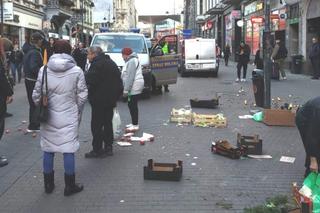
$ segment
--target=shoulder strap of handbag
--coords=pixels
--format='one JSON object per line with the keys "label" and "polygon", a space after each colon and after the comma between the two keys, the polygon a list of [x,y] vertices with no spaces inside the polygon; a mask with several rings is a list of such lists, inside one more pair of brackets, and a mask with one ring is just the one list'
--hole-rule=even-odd
{"label": "shoulder strap of handbag", "polygon": [[43,87],[45,83],[45,94],[46,96],[48,92],[47,77],[47,65],[45,65],[43,69],[42,79],[41,86],[41,97],[43,97]]}

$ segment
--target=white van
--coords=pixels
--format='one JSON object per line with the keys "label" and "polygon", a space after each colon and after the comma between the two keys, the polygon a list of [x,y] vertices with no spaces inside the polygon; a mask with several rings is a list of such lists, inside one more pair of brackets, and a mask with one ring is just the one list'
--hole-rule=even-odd
{"label": "white van", "polygon": [[180,69],[181,76],[185,76],[187,73],[196,72],[212,72],[214,76],[218,76],[219,62],[216,56],[216,44],[215,39],[196,38],[194,39],[185,39],[182,44],[182,56],[181,71]]}

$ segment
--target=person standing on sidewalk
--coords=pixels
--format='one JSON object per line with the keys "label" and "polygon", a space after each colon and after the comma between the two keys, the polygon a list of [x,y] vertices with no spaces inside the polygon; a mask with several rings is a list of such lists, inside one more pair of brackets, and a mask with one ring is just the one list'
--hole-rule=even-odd
{"label": "person standing on sidewalk", "polygon": [[[89,69],[85,76],[89,94],[88,97],[92,109],[91,128],[93,138],[92,142],[93,150],[85,154],[85,158],[102,158],[113,155],[113,142],[114,138],[112,121],[113,117],[113,110],[116,105],[117,100],[119,99],[122,93],[123,87],[121,79],[121,74],[116,64],[109,56],[104,54],[102,49],[97,46],[92,46],[88,48],[88,59],[91,64]],[[104,149],[103,146],[103,141],[104,143]]]}
{"label": "person standing on sidewalk", "polygon": [[284,63],[286,56],[287,58],[288,51],[286,47],[285,46],[284,42],[283,42],[279,39],[277,39],[276,42],[276,44],[273,50],[271,57],[271,59],[276,67],[280,72],[282,79],[282,80],[286,80],[286,74],[284,68]]}
{"label": "person standing on sidewalk", "polygon": [[229,44],[227,43],[225,47],[224,54],[225,66],[228,66],[228,63],[231,52]]}
{"label": "person standing on sidewalk", "polygon": [[[236,53],[238,57],[237,72],[237,77],[236,82],[240,82],[238,81],[244,82],[246,81],[247,67],[248,64],[250,60],[250,56],[251,50],[249,46],[243,41],[241,41],[239,49],[237,53]],[[243,66],[243,78],[241,78],[241,70]]]}
{"label": "person standing on sidewalk", "polygon": [[123,96],[128,98],[128,105],[132,121],[132,123],[126,126],[126,131],[134,132],[139,130],[138,119],[138,103],[139,95],[141,94],[144,87],[144,79],[142,73],[142,69],[137,54],[133,52],[131,48],[122,48],[122,56],[125,62],[125,64],[122,75],[122,79],[124,84],[124,89]]}
{"label": "person standing on sidewalk", "polygon": [[80,120],[84,104],[86,102],[88,93],[83,72],[76,64],[71,54],[71,46],[68,41],[62,40],[58,40],[54,45],[54,53],[50,58],[48,64],[40,69],[39,75],[32,96],[34,103],[38,106],[41,96],[41,92],[42,76],[45,68],[47,71],[47,77],[49,114],[47,122],[41,123],[41,148],[44,152],[43,157],[44,188],[46,193],[52,193],[54,186],[54,174],[53,165],[55,153],[63,153],[65,174],[64,176],[65,184],[64,195],[68,196],[83,190],[83,186],[75,183],[75,158],[74,153],[78,150],[80,145],[78,139]]}
{"label": "person standing on sidewalk", "polygon": [[29,124],[27,130],[27,132],[32,132],[39,131],[40,129],[40,123],[34,119],[35,104],[34,103],[32,99],[32,93],[36,82],[38,77],[38,73],[43,64],[42,47],[43,43],[45,39],[42,34],[38,33],[40,32],[36,32],[32,34],[31,39],[31,45],[29,49],[25,50],[25,54],[23,60],[23,67],[25,74],[25,83],[27,94],[29,105]]}
{"label": "person standing on sidewalk", "polygon": [[319,129],[320,125],[320,96],[307,101],[302,107],[297,110],[296,117],[296,124],[300,134],[304,147],[306,153],[305,166],[306,167],[305,174],[305,178],[312,171],[319,172],[320,154],[320,133]]}
{"label": "person standing on sidewalk", "polygon": [[313,37],[312,40],[313,43],[310,49],[309,54],[309,58],[310,58],[313,70],[313,75],[312,79],[319,79],[320,75],[320,45],[319,38],[315,37]]}
{"label": "person standing on sidewalk", "polygon": [[85,68],[87,60],[87,53],[85,47],[84,49],[84,44],[80,42],[73,52],[72,55],[74,58],[78,66],[84,71],[85,71]]}
{"label": "person standing on sidewalk", "polygon": [[15,84],[17,79],[16,78],[16,72],[18,75],[18,83],[22,82],[21,81],[21,73],[23,57],[23,53],[19,48],[18,44],[15,44],[14,47],[13,52],[12,50],[9,58],[11,71],[12,73],[14,84]]}
{"label": "person standing on sidewalk", "polygon": [[[7,105],[11,103],[13,99],[12,97],[13,93],[13,90],[5,74],[5,68],[4,64],[5,58],[5,52],[8,51],[12,50],[12,43],[8,39],[0,38],[0,141],[2,137],[4,132],[5,122],[6,109]],[[0,156],[0,167],[7,166],[8,162],[7,158],[4,156]]]}

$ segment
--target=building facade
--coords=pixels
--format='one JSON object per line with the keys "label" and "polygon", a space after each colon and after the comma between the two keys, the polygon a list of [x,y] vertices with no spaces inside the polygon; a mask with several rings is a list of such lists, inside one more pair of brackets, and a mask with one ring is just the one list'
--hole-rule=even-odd
{"label": "building facade", "polygon": [[[185,29],[192,29],[198,32],[193,35],[209,38],[215,38],[219,46],[223,49],[227,43],[231,46],[232,57],[237,50],[241,40],[245,41],[251,48],[251,54],[254,55],[258,49],[262,49],[263,41],[263,34],[265,27],[265,3],[270,2],[270,17],[271,43],[274,44],[275,40],[279,39],[285,42],[288,50],[288,57],[286,60],[289,69],[292,65],[292,56],[299,55],[303,55],[304,57],[302,73],[310,73],[310,63],[308,59],[308,54],[312,41],[312,37],[316,36],[320,37],[320,1],[318,0],[231,0],[199,0],[195,1],[185,0],[185,19],[190,21],[184,23]],[[198,27],[194,27],[193,18]],[[193,13],[195,6],[197,12]],[[192,5],[193,1],[196,5]]]}
{"label": "building facade", "polygon": [[137,11],[135,5],[135,0],[113,0],[113,11],[114,17],[113,30],[118,31],[127,31],[133,28],[136,28],[137,24]]}

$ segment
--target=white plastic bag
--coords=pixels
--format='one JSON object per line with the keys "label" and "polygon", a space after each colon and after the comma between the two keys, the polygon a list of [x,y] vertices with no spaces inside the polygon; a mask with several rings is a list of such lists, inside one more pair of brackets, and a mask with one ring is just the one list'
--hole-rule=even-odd
{"label": "white plastic bag", "polygon": [[121,120],[120,115],[117,109],[117,108],[112,109],[114,110],[112,123],[113,125],[113,130],[114,138],[118,138],[120,136],[121,130]]}

